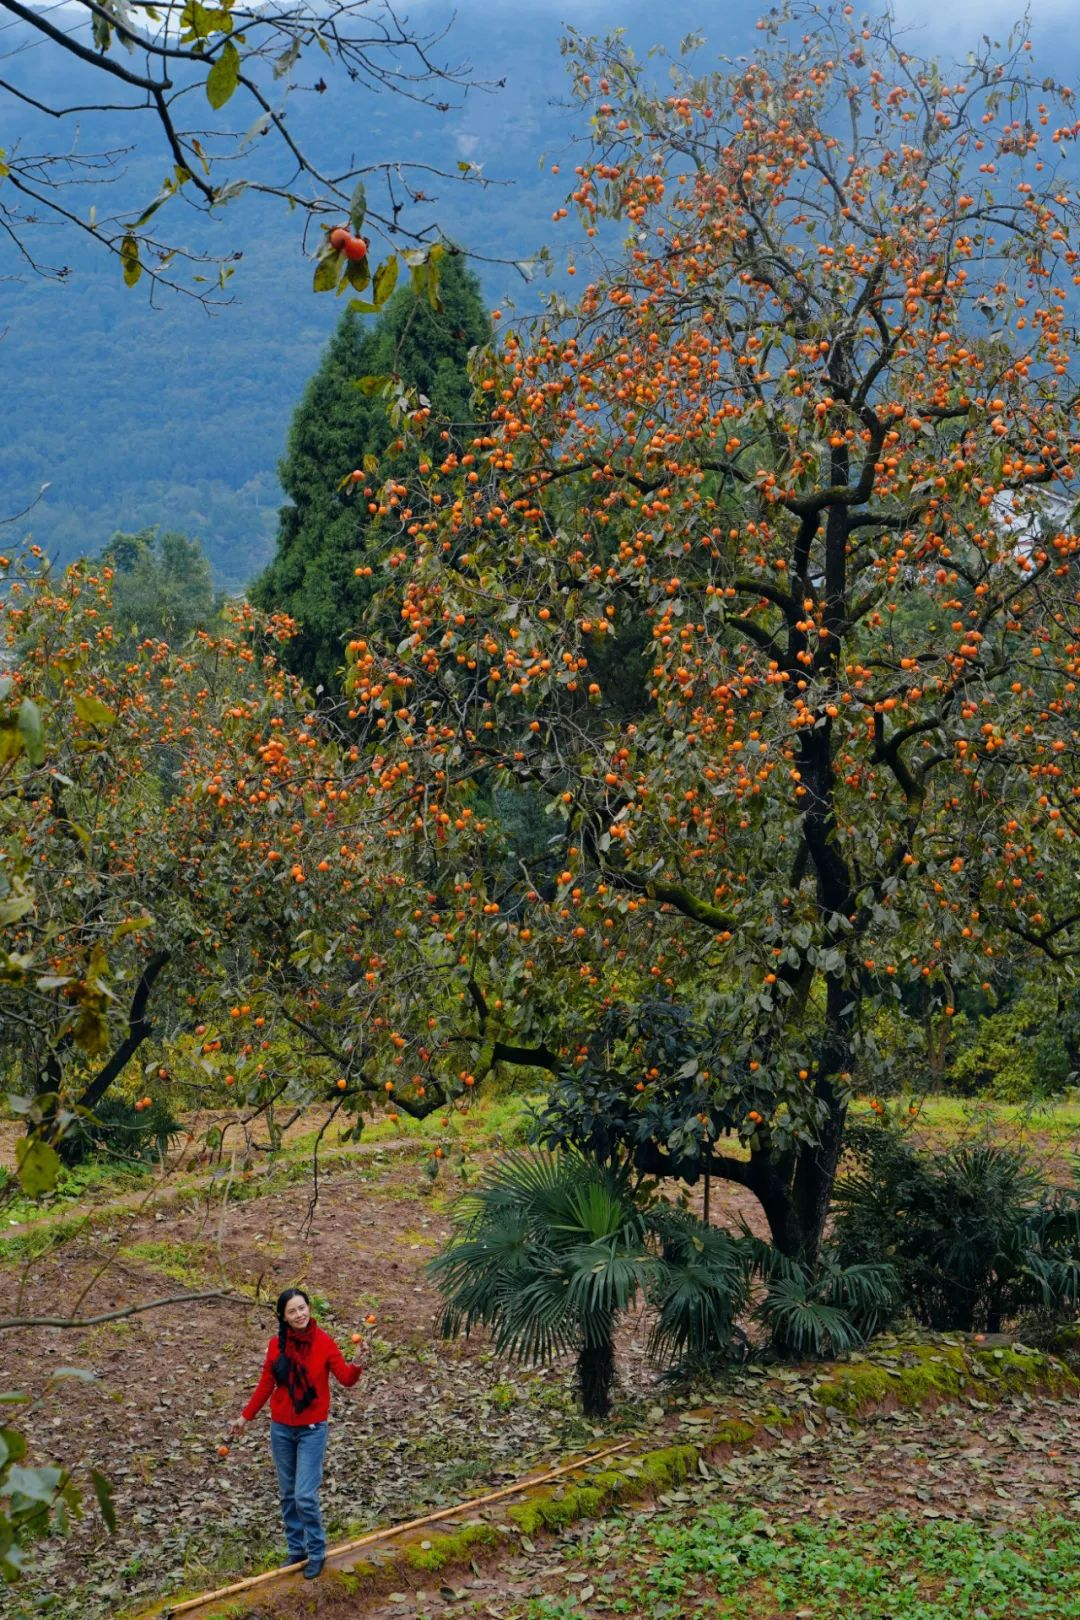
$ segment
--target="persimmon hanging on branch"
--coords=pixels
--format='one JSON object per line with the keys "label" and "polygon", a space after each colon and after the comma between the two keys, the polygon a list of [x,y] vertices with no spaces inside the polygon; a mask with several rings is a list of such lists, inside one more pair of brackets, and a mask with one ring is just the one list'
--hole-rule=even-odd
{"label": "persimmon hanging on branch", "polygon": [[[437,235],[429,220],[412,227],[410,205],[424,201],[429,175],[484,186],[490,184],[476,164],[404,163],[390,156],[360,161],[336,138],[352,121],[331,118],[311,146],[288,115],[296,92],[347,99],[373,86],[446,114],[455,97],[478,85],[469,70],[443,60],[444,27],[415,32],[389,8],[358,0],[341,0],[329,12],[304,0],[269,8],[236,0],[137,7],[101,0],[63,11],[4,0],[21,47],[13,48],[0,94],[8,109],[6,149],[0,149],[0,222],[23,262],[50,278],[67,279],[71,267],[44,257],[40,225],[59,226],[68,238],[84,237],[115,257],[126,283],[169,287],[208,302],[220,301],[244,254],[240,232],[223,251],[168,231],[177,199],[216,217],[240,198],[277,198],[301,218],[306,245],[312,229],[318,239],[316,291],[331,286],[323,236],[347,213],[353,245],[346,256],[358,268],[372,233],[390,245],[374,301],[380,307],[397,276],[399,243],[423,264]],[[160,155],[162,180],[153,195],[132,196],[124,169],[132,151]],[[44,148],[13,133],[41,114],[60,137]],[[81,89],[59,97],[46,86],[69,81]],[[377,199],[369,210],[365,182],[378,184]]]}

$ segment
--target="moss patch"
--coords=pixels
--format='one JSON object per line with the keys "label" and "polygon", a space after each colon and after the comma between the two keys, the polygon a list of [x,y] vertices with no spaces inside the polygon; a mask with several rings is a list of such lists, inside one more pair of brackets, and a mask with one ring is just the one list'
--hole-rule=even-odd
{"label": "moss patch", "polygon": [[1076,1378],[1056,1359],[1015,1345],[982,1350],[965,1342],[899,1344],[894,1356],[887,1353],[838,1365],[830,1376],[815,1385],[812,1393],[818,1404],[852,1414],[864,1408],[893,1403],[907,1408],[972,1393],[1003,1394],[1022,1388],[1045,1388],[1057,1393],[1080,1387]]}
{"label": "moss patch", "polygon": [[360,1592],[363,1582],[359,1566],[350,1570],[326,1569],[324,1576],[325,1583],[345,1595],[355,1596]]}
{"label": "moss patch", "polygon": [[756,1431],[753,1425],[743,1420],[731,1418],[721,1421],[708,1435],[707,1446],[745,1446],[753,1439]]}
{"label": "moss patch", "polygon": [[502,1539],[502,1534],[495,1524],[481,1521],[474,1521],[463,1525],[459,1529],[429,1538],[427,1546],[422,1543],[407,1546],[401,1555],[405,1563],[413,1570],[427,1572],[438,1571],[449,1565],[465,1561],[476,1547],[493,1545]]}

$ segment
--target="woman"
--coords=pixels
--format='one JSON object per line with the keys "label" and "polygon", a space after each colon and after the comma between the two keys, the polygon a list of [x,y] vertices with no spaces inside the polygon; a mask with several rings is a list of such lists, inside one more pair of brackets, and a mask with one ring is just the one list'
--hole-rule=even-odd
{"label": "woman", "polygon": [[301,1289],[286,1289],[277,1300],[278,1332],[269,1342],[261,1377],[241,1416],[232,1423],[232,1433],[239,1435],[270,1398],[271,1450],[277,1472],[289,1563],[306,1562],[304,1577],[312,1580],[320,1575],[325,1561],[326,1541],[318,1500],[327,1442],[327,1422],[330,1404],[329,1373],[345,1387],[353,1387],[363,1371],[358,1363],[346,1363],[335,1341],[318,1326],[310,1311],[310,1299]]}

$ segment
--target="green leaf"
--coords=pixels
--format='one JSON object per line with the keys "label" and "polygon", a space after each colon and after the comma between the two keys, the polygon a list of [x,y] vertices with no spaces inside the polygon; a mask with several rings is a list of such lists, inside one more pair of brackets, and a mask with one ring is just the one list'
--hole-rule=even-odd
{"label": "green leaf", "polygon": [[35,908],[34,894],[16,879],[9,894],[0,899],[0,924],[6,925],[16,922]]}
{"label": "green leaf", "polygon": [[359,261],[351,261],[346,264],[345,276],[339,291],[343,291],[347,285],[358,292],[362,292],[369,287],[371,280],[370,267],[366,257]]}
{"label": "green leaf", "polygon": [[73,701],[77,716],[86,723],[102,729],[107,729],[115,724],[117,716],[113,710],[96,698],[89,696],[76,696]]}
{"label": "green leaf", "polygon": [[40,711],[32,699],[24,698],[19,708],[17,725],[23,740],[27,755],[35,766],[41,764],[45,756],[42,721]]}
{"label": "green leaf", "polygon": [[16,1147],[17,1172],[21,1186],[28,1197],[37,1198],[54,1189],[61,1167],[60,1157],[51,1145],[36,1136],[29,1136],[17,1140]]}
{"label": "green leaf", "polygon": [[206,81],[206,94],[211,107],[217,110],[226,104],[233,94],[239,81],[240,67],[240,56],[235,45],[229,40],[224,44],[218,57],[211,68]]}
{"label": "green leaf", "polygon": [[383,262],[376,270],[373,281],[373,296],[376,309],[382,306],[390,296],[396,286],[399,270],[399,261],[395,255]]}
{"label": "green leaf", "polygon": [[107,1478],[95,1469],[91,1469],[91,1477],[95,1494],[104,1522],[111,1533],[116,1533],[117,1519],[114,1500],[111,1485]]}
{"label": "green leaf", "polygon": [[14,1496],[18,1494],[32,1501],[52,1502],[64,1478],[62,1470],[52,1467],[27,1468],[16,1464],[10,1469],[5,1484],[5,1491]]}
{"label": "green leaf", "polygon": [[136,229],[144,225],[170,197],[174,195],[179,188],[178,182],[171,179],[166,179],[157,195],[147,206],[133,224]]}
{"label": "green leaf", "polygon": [[410,265],[412,284],[415,295],[421,298],[425,297],[433,311],[438,312],[443,308],[439,290],[440,284],[439,260],[445,255],[445,249],[439,244],[434,244],[419,262],[408,254],[403,255]]}
{"label": "green leaf", "polygon": [[0,1427],[0,1464],[18,1462],[25,1456],[27,1449],[27,1441],[21,1432],[12,1428]]}
{"label": "green leaf", "polygon": [[139,245],[135,236],[129,232],[123,238],[120,249],[120,256],[125,284],[130,287],[135,285],[141,277],[142,271],[139,254]]}
{"label": "green leaf", "polygon": [[365,376],[354,380],[353,386],[359,389],[365,396],[372,397],[382,392],[388,385],[392,384],[394,380],[393,376],[385,374]]}
{"label": "green leaf", "polygon": [[363,181],[358,181],[353,191],[349,206],[349,216],[354,235],[361,235],[366,213],[366,189]]}
{"label": "green leaf", "polygon": [[24,747],[24,740],[16,717],[10,717],[0,721],[0,763],[16,758],[20,755]]}
{"label": "green leaf", "polygon": [[148,914],[124,919],[114,928],[111,938],[111,943],[115,944],[120,939],[131,933],[141,931],[153,926],[154,918]]}
{"label": "green leaf", "polygon": [[320,259],[316,266],[313,279],[313,291],[318,292],[332,291],[336,288],[341,272],[341,265],[337,255],[332,253]]}

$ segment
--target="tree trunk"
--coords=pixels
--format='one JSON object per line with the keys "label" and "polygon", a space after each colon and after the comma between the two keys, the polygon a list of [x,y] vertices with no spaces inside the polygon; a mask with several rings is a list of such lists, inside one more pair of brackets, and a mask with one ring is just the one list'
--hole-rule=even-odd
{"label": "tree trunk", "polygon": [[[77,1108],[85,1114],[90,1114],[142,1045],[154,1033],[147,1009],[149,998],[156,981],[170,960],[170,952],[163,950],[154,955],[143,970],[133,995],[125,1037],[87,1085],[77,1100]],[[56,1147],[62,1158],[70,1162],[72,1154],[77,1154],[76,1144],[61,1128],[59,1107],[63,1076],[62,1067],[57,1053],[53,1051],[49,1055],[35,1089],[42,1100],[42,1119],[35,1133]]]}
{"label": "tree trunk", "polygon": [[829,1115],[821,1128],[818,1143],[803,1148],[798,1159],[792,1185],[788,1240],[784,1251],[813,1270],[817,1266],[841,1151],[846,1108],[837,1101],[834,1095],[831,1101]]}
{"label": "tree trunk", "polygon": [[609,1321],[606,1331],[595,1344],[582,1344],[577,1361],[577,1376],[584,1416],[592,1418],[607,1418],[611,1408],[610,1393],[614,1375],[614,1352],[611,1333],[612,1325]]}

